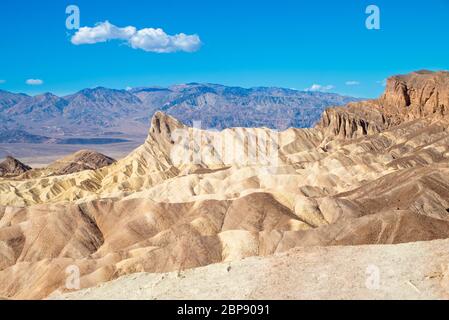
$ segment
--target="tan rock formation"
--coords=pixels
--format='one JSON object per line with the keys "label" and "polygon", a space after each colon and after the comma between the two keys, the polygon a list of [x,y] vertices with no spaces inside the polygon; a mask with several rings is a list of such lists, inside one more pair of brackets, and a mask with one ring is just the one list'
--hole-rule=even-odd
{"label": "tan rock formation", "polygon": [[326,133],[344,138],[352,138],[377,133],[391,127],[407,121],[425,118],[437,119],[442,118],[447,118],[449,105],[449,72],[444,71],[438,72],[432,72],[424,70],[405,75],[394,76],[388,79],[385,92],[379,99],[348,104],[347,108],[338,108],[328,109],[324,114],[318,126],[325,129]]}
{"label": "tan rock formation", "polygon": [[430,116],[440,116],[445,117],[448,115],[449,101],[449,72],[432,72],[423,70],[411,74],[392,77],[388,79],[385,93],[380,99],[380,103],[384,106],[387,111],[400,113],[406,120]]}
{"label": "tan rock formation", "polygon": [[94,170],[99,169],[112,164],[116,162],[115,160],[107,156],[97,152],[89,150],[82,150],[56,161],[48,166],[46,169],[51,171],[53,175],[62,175],[74,173],[86,170]]}
{"label": "tan rock formation", "polygon": [[13,177],[24,173],[32,169],[18,160],[8,155],[4,161],[0,163],[0,177]]}

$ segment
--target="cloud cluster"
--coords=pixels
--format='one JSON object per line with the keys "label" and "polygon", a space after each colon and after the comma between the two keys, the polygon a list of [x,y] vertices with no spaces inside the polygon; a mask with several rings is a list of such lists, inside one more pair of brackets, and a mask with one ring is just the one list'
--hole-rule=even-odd
{"label": "cloud cluster", "polygon": [[31,85],[42,85],[44,83],[43,80],[39,79],[28,79],[27,81],[26,79],[26,84]]}
{"label": "cloud cluster", "polygon": [[305,91],[315,92],[320,91],[320,92],[327,91],[331,90],[335,88],[335,86],[331,85],[326,85],[314,84],[310,87],[305,89]]}
{"label": "cloud cluster", "polygon": [[197,51],[201,45],[201,41],[198,35],[187,35],[183,33],[172,35],[166,34],[162,29],[146,28],[138,30],[132,26],[121,28],[106,21],[99,23],[94,27],[82,27],[72,36],[71,41],[74,45],[91,44],[106,42],[112,40],[118,40],[125,41],[131,47],[135,49],[141,49],[148,52],[165,53],[178,52],[176,51],[192,52]]}
{"label": "cloud cluster", "polygon": [[347,81],[345,84],[348,86],[355,86],[360,85],[360,82],[356,81]]}
{"label": "cloud cluster", "polygon": [[120,28],[107,22],[97,24],[95,27],[83,27],[78,30],[72,38],[71,42],[76,45],[85,44],[92,44],[104,42],[111,40],[127,40],[133,36],[136,32],[136,28],[131,26],[123,28]]}

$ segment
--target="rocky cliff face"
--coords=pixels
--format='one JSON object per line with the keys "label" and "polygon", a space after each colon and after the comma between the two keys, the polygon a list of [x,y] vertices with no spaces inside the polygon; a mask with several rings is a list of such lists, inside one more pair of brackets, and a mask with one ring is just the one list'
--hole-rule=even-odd
{"label": "rocky cliff face", "polygon": [[382,112],[373,107],[374,102],[366,102],[356,103],[348,105],[346,108],[337,108],[327,109],[323,114],[318,126],[324,130],[326,136],[330,137],[347,138],[355,138],[380,132],[392,125],[393,119],[387,116]]}
{"label": "rocky cliff face", "polygon": [[389,113],[397,113],[408,119],[414,119],[429,116],[447,116],[449,105],[449,72],[441,72],[420,71],[405,75],[395,76],[388,79],[386,89],[384,94],[379,100],[380,105]]}
{"label": "rocky cliff face", "polygon": [[405,75],[394,76],[388,79],[385,92],[379,99],[360,102],[350,103],[346,107],[327,109],[316,127],[323,129],[327,136],[341,138],[354,138],[377,133],[407,121],[425,118],[433,120],[448,117],[449,113],[449,72],[441,71],[441,72],[420,71]]}

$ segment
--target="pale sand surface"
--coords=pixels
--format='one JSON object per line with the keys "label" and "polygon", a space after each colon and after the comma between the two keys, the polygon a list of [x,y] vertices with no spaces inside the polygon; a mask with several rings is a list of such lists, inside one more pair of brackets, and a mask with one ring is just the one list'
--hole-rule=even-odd
{"label": "pale sand surface", "polygon": [[[222,299],[226,300],[239,299],[445,299],[449,298],[449,240],[434,241],[395,245],[384,245],[296,248],[286,253],[265,257],[248,258],[240,261],[216,264],[184,271],[158,274],[141,273],[124,276],[116,280],[88,289],[62,295],[54,293],[51,299]],[[375,283],[375,267],[379,270],[379,287]]]}

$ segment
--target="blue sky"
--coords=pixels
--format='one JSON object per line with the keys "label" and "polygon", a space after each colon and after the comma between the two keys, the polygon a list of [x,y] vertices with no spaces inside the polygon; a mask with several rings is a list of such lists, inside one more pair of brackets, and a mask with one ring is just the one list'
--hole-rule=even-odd
{"label": "blue sky", "polygon": [[[62,95],[87,87],[103,86],[117,88],[196,82],[209,82],[248,87],[255,86],[278,86],[303,90],[316,84],[335,92],[363,97],[376,97],[383,91],[381,81],[390,75],[422,69],[449,70],[449,0],[406,1],[402,0],[377,0],[303,1],[299,0],[253,1],[234,0],[218,1],[144,0],[112,1],[57,0],[51,1],[0,1],[0,81],[0,89],[33,94],[50,91]],[[169,35],[179,34],[198,35],[203,45],[195,52],[154,53],[131,47],[124,41],[77,45],[70,43],[74,32],[65,28],[65,9],[70,3],[80,7],[81,26],[94,27],[96,23],[107,21],[119,27],[133,26],[138,30],[146,28],[161,28]],[[373,3],[380,8],[381,30],[367,30],[365,8]],[[43,85],[31,85],[24,83],[28,79],[42,79]],[[357,82],[359,85],[346,85],[347,81]]]}

